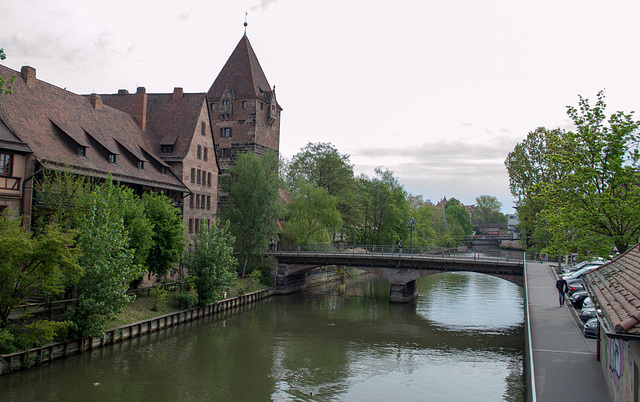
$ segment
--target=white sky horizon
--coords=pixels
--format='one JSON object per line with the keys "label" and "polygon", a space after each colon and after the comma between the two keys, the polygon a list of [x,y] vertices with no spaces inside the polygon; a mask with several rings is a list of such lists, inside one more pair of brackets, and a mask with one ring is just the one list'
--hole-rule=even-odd
{"label": "white sky horizon", "polygon": [[37,68],[37,78],[79,94],[112,92],[144,86],[149,93],[167,93],[180,86],[187,92],[206,92],[242,36],[244,17],[247,10],[247,34],[271,85],[275,85],[278,102],[283,106],[280,149],[282,156],[289,159],[309,142],[330,142],[354,164],[356,174],[372,175],[378,165],[391,171],[408,192],[436,203],[445,196],[472,205],[478,195],[494,195],[503,205],[503,213],[514,213],[504,161],[511,150],[537,127],[572,129],[565,106],[577,106],[579,94],[595,103],[597,91],[606,90],[607,116],[619,110],[629,112],[640,109],[640,83],[633,56],[637,43],[636,18],[640,13],[640,2],[616,0],[605,3],[588,0],[543,1],[528,3],[509,0],[440,2],[405,0],[390,2],[360,0],[311,2],[288,0],[238,0],[233,2],[194,0],[187,2],[114,0],[103,6],[85,0],[4,0],[0,45],[8,55],[3,64],[19,71],[22,64]]}

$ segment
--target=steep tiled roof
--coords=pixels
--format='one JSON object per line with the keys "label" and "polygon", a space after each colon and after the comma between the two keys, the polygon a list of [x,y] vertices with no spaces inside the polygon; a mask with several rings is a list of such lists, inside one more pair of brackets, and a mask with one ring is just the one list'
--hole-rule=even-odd
{"label": "steep tiled roof", "polygon": [[2,116],[2,112],[0,109],[0,149],[3,149],[20,152],[30,153],[31,151],[27,144],[23,142],[18,138],[14,135],[10,128],[6,124]]}
{"label": "steep tiled roof", "polygon": [[271,96],[271,88],[247,36],[243,36],[225,64],[221,71],[208,91],[207,96],[210,101],[214,101],[220,99],[227,84],[232,91],[235,99],[260,98],[269,103]]}
{"label": "steep tiled roof", "polygon": [[[178,99],[174,99],[172,92],[163,94],[147,94],[147,117],[146,136],[153,140],[149,150],[158,154],[164,159],[182,159],[187,155],[193,134],[197,128],[198,118],[203,107],[206,107],[205,100],[205,93],[185,93]],[[120,93],[116,94],[101,95],[103,103],[133,115],[135,94]],[[161,153],[161,145],[173,145],[173,151],[169,154]]]}
{"label": "steep tiled roof", "polygon": [[605,316],[607,321],[605,325],[610,326],[609,330],[622,334],[640,335],[640,245],[636,245],[612,261],[585,275],[584,282],[590,294]]}
{"label": "steep tiled roof", "polygon": [[[93,99],[75,94],[35,78],[35,69],[23,68],[25,76],[4,66],[0,66],[0,75],[9,76],[14,74],[18,77],[13,86],[13,95],[0,95],[0,100],[4,113],[0,115],[17,136],[32,149],[35,157],[44,167],[57,170],[69,166],[75,173],[102,178],[111,174],[114,179],[124,183],[137,184],[163,189],[182,191],[188,191],[187,187],[172,174],[162,174],[161,165],[144,157],[145,153],[140,147],[153,151],[152,140],[145,135],[131,115],[100,103],[99,96]],[[78,146],[86,147],[86,157],[78,155]],[[117,157],[115,164],[109,162],[109,153],[114,153]],[[138,160],[146,161],[143,171],[138,168]]]}

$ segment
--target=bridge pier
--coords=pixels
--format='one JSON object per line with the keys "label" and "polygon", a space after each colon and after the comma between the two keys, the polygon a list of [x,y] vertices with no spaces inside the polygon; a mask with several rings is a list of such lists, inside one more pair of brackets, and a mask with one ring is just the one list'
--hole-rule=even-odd
{"label": "bridge pier", "polygon": [[418,291],[416,279],[405,283],[391,283],[390,286],[389,302],[398,303],[407,303],[415,300],[418,296]]}

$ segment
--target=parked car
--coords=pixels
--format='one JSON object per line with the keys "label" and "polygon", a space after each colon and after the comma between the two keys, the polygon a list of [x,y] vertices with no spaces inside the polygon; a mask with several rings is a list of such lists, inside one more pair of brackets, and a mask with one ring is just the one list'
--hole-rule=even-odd
{"label": "parked car", "polygon": [[583,323],[587,321],[591,318],[597,317],[596,309],[593,307],[583,307],[579,313],[579,317]]}
{"label": "parked car", "polygon": [[602,265],[606,262],[604,261],[597,260],[593,261],[584,261],[574,265],[567,266],[562,269],[563,273],[571,273],[590,266],[598,266]]}
{"label": "parked car", "polygon": [[563,278],[568,281],[572,279],[576,279],[580,278],[585,274],[592,271],[601,266],[602,265],[590,265],[568,274],[563,274]]}
{"label": "parked car", "polygon": [[582,307],[583,302],[587,297],[588,299],[588,293],[584,290],[579,290],[574,292],[570,295],[569,299],[572,305],[576,308],[581,309]]}
{"label": "parked car", "polygon": [[593,302],[590,297],[588,297],[584,299],[582,304],[582,308],[586,308],[595,307]]}
{"label": "parked car", "polygon": [[598,321],[597,316],[586,321],[583,327],[583,333],[584,337],[589,338],[597,338],[598,325]]}
{"label": "parked car", "polygon": [[573,279],[575,280],[571,280],[567,281],[568,286],[568,290],[566,293],[570,296],[574,293],[578,291],[582,291],[585,290],[583,284],[582,279]]}

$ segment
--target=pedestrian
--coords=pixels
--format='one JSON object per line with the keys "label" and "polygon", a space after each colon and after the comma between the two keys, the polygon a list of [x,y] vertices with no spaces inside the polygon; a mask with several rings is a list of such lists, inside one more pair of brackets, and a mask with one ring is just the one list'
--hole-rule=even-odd
{"label": "pedestrian", "polygon": [[403,244],[402,245],[402,240],[400,240],[398,244],[399,250],[399,254],[403,253],[402,252]]}
{"label": "pedestrian", "polygon": [[567,282],[564,280],[562,274],[556,282],[556,288],[558,289],[559,297],[559,305],[562,306],[564,305],[565,295],[565,294],[569,289]]}

